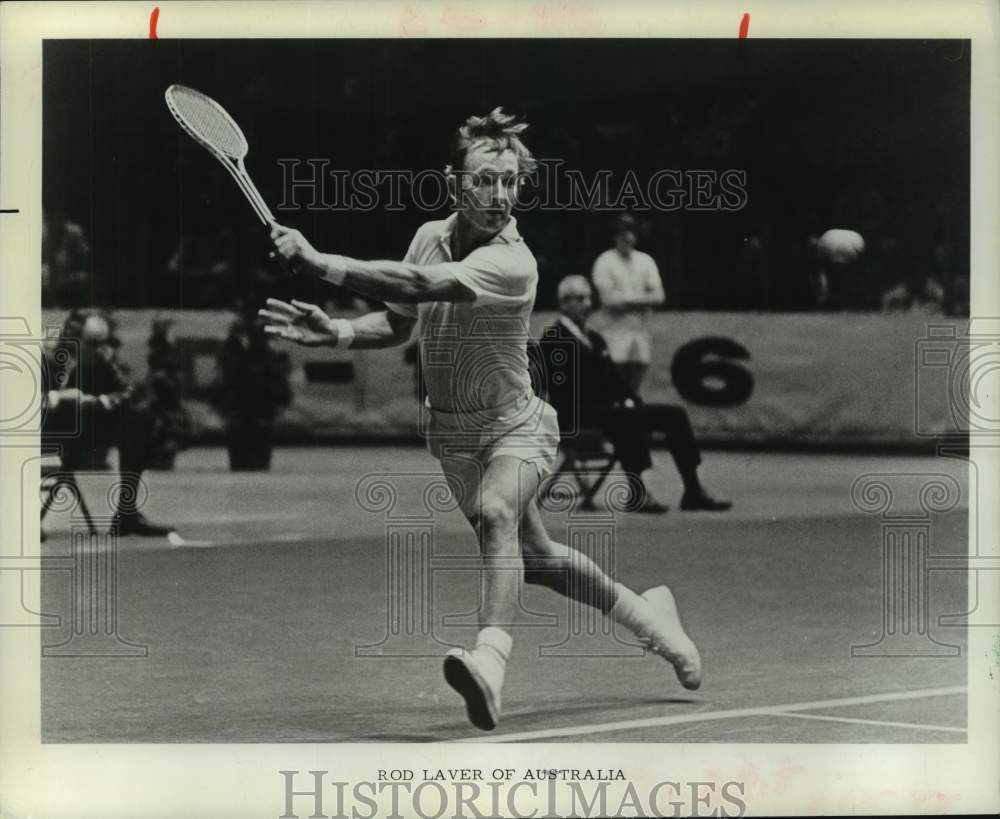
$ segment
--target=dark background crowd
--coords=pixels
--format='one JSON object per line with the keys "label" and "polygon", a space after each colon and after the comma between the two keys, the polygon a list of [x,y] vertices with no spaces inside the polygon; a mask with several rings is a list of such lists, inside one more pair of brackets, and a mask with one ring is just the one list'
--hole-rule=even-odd
{"label": "dark background crowd", "polygon": [[[641,182],[660,169],[745,170],[747,202],[738,212],[639,210],[640,247],[656,259],[666,291],[666,310],[819,310],[808,283],[817,266],[816,239],[829,228],[853,229],[866,241],[859,282],[844,310],[928,308],[953,315],[968,312],[969,244],[969,43],[961,41],[875,40],[733,40],[601,40],[47,41],[44,48],[43,304],[50,307],[225,308],[276,293],[263,229],[223,168],[179,129],[164,105],[163,92],[170,83],[184,83],[216,97],[239,122],[251,143],[247,166],[272,209],[283,199],[280,159],[328,159],[336,169],[441,169],[450,135],[464,117],[501,105],[530,121],[526,141],[537,157],[561,160],[588,180],[603,169],[620,181],[630,169]],[[585,210],[540,210],[523,214],[519,226],[540,264],[539,309],[553,309],[558,281],[568,274],[588,274],[595,257],[608,247],[616,212],[598,207]],[[416,227],[430,216],[412,207],[395,212],[296,210],[278,213],[279,221],[302,229],[321,249],[364,258],[401,258]]]}

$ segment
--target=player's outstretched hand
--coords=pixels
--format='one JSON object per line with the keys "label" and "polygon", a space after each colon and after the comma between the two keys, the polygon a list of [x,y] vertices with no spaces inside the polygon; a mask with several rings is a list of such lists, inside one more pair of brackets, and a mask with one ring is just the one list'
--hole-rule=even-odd
{"label": "player's outstretched hand", "polygon": [[299,230],[276,224],[272,227],[270,235],[274,248],[274,253],[284,260],[288,268],[295,272],[316,275],[322,275],[322,254],[314,248]]}
{"label": "player's outstretched hand", "polygon": [[267,309],[260,309],[257,314],[268,322],[264,328],[266,333],[307,346],[335,345],[338,339],[336,326],[329,316],[318,306],[295,300],[287,303],[270,297],[267,301]]}

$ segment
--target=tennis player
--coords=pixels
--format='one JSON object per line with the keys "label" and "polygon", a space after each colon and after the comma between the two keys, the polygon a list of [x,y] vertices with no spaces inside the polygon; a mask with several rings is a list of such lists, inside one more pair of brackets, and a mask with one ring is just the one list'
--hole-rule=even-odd
{"label": "tennis player", "polygon": [[535,259],[518,232],[512,212],[520,182],[535,162],[519,136],[527,126],[497,108],[485,117],[471,117],[457,130],[446,175],[455,213],[445,220],[428,222],[419,228],[403,261],[364,261],[318,251],[296,230],[276,225],[271,234],[275,250],[295,268],[385,304],[387,308],[352,320],[332,319],[315,305],[269,299],[261,313],[268,333],[303,345],[366,349],[405,344],[419,321],[421,359],[429,409],[428,443],[479,540],[483,566],[482,604],[475,648],[450,650],[443,663],[446,680],[464,698],[471,723],[487,731],[498,725],[506,664],[513,642],[510,634],[522,581],[544,585],[577,601],[599,608],[673,665],[680,682],[689,690],[699,687],[702,673],[699,652],[683,629],[670,588],[660,585],[640,595],[613,580],[583,554],[549,538],[536,505],[537,485],[555,461],[559,435],[555,410],[532,394],[526,347],[538,276]]}

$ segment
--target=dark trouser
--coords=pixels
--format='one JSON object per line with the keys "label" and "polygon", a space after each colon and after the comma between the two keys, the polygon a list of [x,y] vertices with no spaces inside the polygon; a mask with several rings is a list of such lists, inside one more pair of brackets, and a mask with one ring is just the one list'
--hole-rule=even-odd
{"label": "dark trouser", "polygon": [[644,404],[629,408],[617,406],[592,408],[584,413],[585,422],[599,425],[614,447],[623,469],[627,472],[638,475],[652,466],[650,452],[651,434],[657,432],[665,435],[667,448],[670,452],[687,489],[698,489],[697,467],[701,462],[701,457],[687,413],[681,406],[661,404]]}
{"label": "dark trouser", "polygon": [[141,474],[147,465],[152,443],[153,417],[143,405],[123,404],[109,411],[101,406],[80,408],[70,403],[63,403],[46,414],[42,436],[43,449],[59,449],[62,462],[67,469],[79,469],[94,468],[102,453],[113,446],[118,448],[122,488],[119,494],[119,512],[126,515],[135,513]]}
{"label": "dark trouser", "polygon": [[633,392],[638,393],[642,384],[646,373],[649,367],[649,363],[628,361],[617,363],[617,369],[627,384]]}

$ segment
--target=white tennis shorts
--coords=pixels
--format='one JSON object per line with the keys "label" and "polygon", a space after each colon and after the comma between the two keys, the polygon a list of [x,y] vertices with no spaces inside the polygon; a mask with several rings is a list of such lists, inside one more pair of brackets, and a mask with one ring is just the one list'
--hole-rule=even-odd
{"label": "white tennis shorts", "polygon": [[526,395],[496,413],[453,413],[430,410],[430,422],[427,428],[428,448],[438,461],[463,513],[468,517],[474,517],[480,503],[482,478],[491,461],[500,456],[510,456],[532,466],[539,481],[551,472],[556,460],[559,442],[559,431],[556,413],[550,405],[533,395]]}

